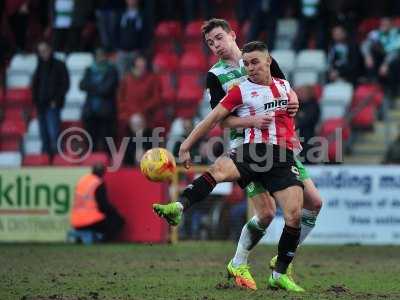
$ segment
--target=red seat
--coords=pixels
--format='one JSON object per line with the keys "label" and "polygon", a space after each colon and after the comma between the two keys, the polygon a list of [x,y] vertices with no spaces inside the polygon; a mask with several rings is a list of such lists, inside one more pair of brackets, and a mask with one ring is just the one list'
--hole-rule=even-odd
{"label": "red seat", "polygon": [[193,87],[202,87],[203,85],[203,83],[199,74],[192,73],[190,74],[183,74],[178,77],[178,87],[180,87],[184,85],[187,85]]}
{"label": "red seat", "polygon": [[364,20],[359,24],[358,29],[358,35],[357,39],[361,42],[366,37],[369,32],[373,30],[378,28],[380,24],[380,19],[378,18],[369,18]]}
{"label": "red seat", "polygon": [[63,131],[64,130],[72,127],[83,128],[83,123],[80,121],[63,121],[61,124],[61,131]]}
{"label": "red seat", "polygon": [[26,155],[23,159],[23,165],[26,166],[43,166],[50,165],[50,160],[48,155],[46,154],[39,154],[35,155]]}
{"label": "red seat", "polygon": [[366,101],[370,102],[374,106],[378,107],[382,104],[384,96],[383,90],[382,89],[379,85],[371,83],[367,83],[369,84],[362,84],[358,86],[357,87],[354,93],[354,94],[352,102],[352,107],[355,107]]}
{"label": "red seat", "polygon": [[201,28],[203,24],[203,21],[199,21],[199,20],[197,21],[192,21],[186,25],[184,35],[185,39],[191,39],[200,40],[203,38],[202,35]]}
{"label": "red seat", "polygon": [[[343,118],[332,118],[334,119],[329,119],[325,121],[321,126],[320,131],[320,136],[326,138],[327,140],[328,149],[324,149],[327,156],[330,162],[342,162],[338,160],[342,157],[337,152],[337,150],[342,151],[339,147],[340,143],[343,148],[343,142],[349,139],[350,135],[350,129]],[[337,132],[338,129],[341,129],[342,131]]]}
{"label": "red seat", "polygon": [[203,53],[195,51],[188,51],[190,52],[185,52],[182,56],[180,60],[179,69],[182,72],[204,72],[206,71],[208,67],[208,63],[206,57]]}
{"label": "red seat", "polygon": [[353,116],[351,122],[352,126],[359,129],[365,129],[369,130],[373,129],[373,125],[375,121],[375,117],[376,111],[374,105],[370,104],[359,110],[357,110]]}
{"label": "red seat", "polygon": [[205,50],[204,45],[202,40],[201,39],[199,40],[188,40],[181,43],[183,50],[183,52],[192,52],[201,53],[203,56],[205,52]]}
{"label": "red seat", "polygon": [[24,120],[25,114],[24,109],[25,108],[16,106],[18,107],[11,106],[6,108],[4,114],[4,119],[16,122],[20,121],[23,122]]}
{"label": "red seat", "polygon": [[180,22],[176,21],[165,21],[158,23],[158,24],[155,30],[155,36],[156,40],[164,40],[173,39],[178,40],[181,38],[182,32],[182,27]]}
{"label": "red seat", "polygon": [[20,151],[21,141],[21,137],[17,135],[10,135],[8,136],[0,136],[0,151]]}
{"label": "red seat", "polygon": [[173,81],[170,74],[164,74],[160,76],[160,77],[162,88],[162,97],[165,102],[167,102],[171,103],[175,102],[176,95],[176,91],[173,84]]}
{"label": "red seat", "polygon": [[219,58],[212,54],[208,57],[208,65],[211,66],[215,65],[219,60]]}
{"label": "red seat", "polygon": [[199,102],[201,101],[203,94],[203,89],[198,86],[183,85],[179,87],[177,95],[176,109],[175,111],[176,117],[188,118],[192,118],[197,110]]}
{"label": "red seat", "polygon": [[91,153],[85,160],[81,162],[81,165],[86,166],[92,166],[97,163],[101,163],[107,166],[109,165],[109,158],[107,154],[103,152],[93,152],[95,153]]}
{"label": "red seat", "polygon": [[31,105],[32,101],[32,96],[30,88],[16,88],[14,89],[7,89],[6,92],[6,97],[7,105]]}
{"label": "red seat", "polygon": [[59,154],[57,154],[56,156],[55,154],[52,164],[55,166],[77,166],[79,165],[79,161],[78,157],[74,156],[63,156]]}
{"label": "red seat", "polygon": [[178,59],[177,55],[173,53],[161,52],[162,53],[157,53],[153,59],[153,64],[154,70],[161,73],[170,72],[175,72],[177,68],[178,64]]}
{"label": "red seat", "polygon": [[24,122],[20,121],[12,120],[7,120],[3,121],[0,127],[0,135],[5,136],[17,136],[22,137],[26,130],[26,126]]}

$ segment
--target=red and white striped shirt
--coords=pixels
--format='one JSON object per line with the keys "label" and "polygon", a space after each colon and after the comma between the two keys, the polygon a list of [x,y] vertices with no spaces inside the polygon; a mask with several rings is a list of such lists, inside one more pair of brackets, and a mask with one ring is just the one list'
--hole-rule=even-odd
{"label": "red and white striped shirt", "polygon": [[287,107],[289,100],[289,93],[291,89],[290,84],[285,80],[273,78],[272,84],[266,86],[253,83],[248,80],[244,81],[230,89],[225,97],[221,100],[220,104],[231,112],[235,111],[239,117],[244,117],[268,114],[273,118],[268,128],[262,130],[254,127],[245,129],[245,136],[244,143],[265,143],[279,145],[287,148],[293,151],[297,154],[301,151],[301,146],[295,132],[294,118],[290,117],[287,111]]}

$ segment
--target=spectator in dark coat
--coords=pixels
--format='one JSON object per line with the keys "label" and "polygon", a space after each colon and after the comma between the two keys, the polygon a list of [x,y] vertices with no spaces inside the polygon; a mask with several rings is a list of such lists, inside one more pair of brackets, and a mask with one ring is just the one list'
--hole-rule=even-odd
{"label": "spectator in dark coat", "polygon": [[320,116],[320,108],[315,96],[312,86],[303,86],[296,89],[298,96],[300,105],[296,117],[296,127],[299,131],[299,134],[302,139],[303,150],[302,154],[307,158],[306,152],[313,146],[308,143],[310,139],[315,136],[315,128],[319,120]]}
{"label": "spectator in dark coat", "polygon": [[114,137],[116,125],[116,104],[115,99],[118,82],[118,76],[116,68],[108,61],[103,49],[97,49],[95,63],[86,69],[84,76],[80,84],[80,89],[87,92],[87,98],[83,110],[82,117],[85,128],[92,138],[94,151],[102,151],[106,150],[106,144],[105,137]]}
{"label": "spectator in dark coat", "polygon": [[399,135],[395,141],[389,146],[385,155],[383,163],[386,164],[400,164],[400,133]]}
{"label": "spectator in dark coat", "polygon": [[332,41],[330,46],[328,50],[328,77],[330,81],[335,81],[338,79],[343,79],[350,82],[355,83],[357,78],[360,73],[361,63],[361,54],[359,49],[357,45],[349,40],[346,30],[341,26],[335,26],[332,30]]}
{"label": "spectator in dark coat", "polygon": [[60,130],[60,112],[64,104],[66,94],[69,88],[69,76],[65,64],[61,61],[53,57],[52,49],[47,42],[41,42],[38,46],[38,54],[39,62],[33,76],[32,91],[33,100],[36,107],[39,121],[40,133],[43,145],[43,151],[52,156],[57,152],[57,140]]}

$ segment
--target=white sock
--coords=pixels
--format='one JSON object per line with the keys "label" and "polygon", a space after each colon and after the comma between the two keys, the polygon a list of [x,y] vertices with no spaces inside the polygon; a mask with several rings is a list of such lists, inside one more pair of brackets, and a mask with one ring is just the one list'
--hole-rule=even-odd
{"label": "white sock", "polygon": [[317,211],[312,211],[305,209],[302,210],[301,225],[301,231],[300,236],[299,245],[303,243],[303,242],[307,237],[315,226],[315,223],[319,212]]}
{"label": "white sock", "polygon": [[259,241],[265,234],[266,230],[266,226],[260,223],[258,217],[254,216],[244,225],[239,239],[238,244],[235,255],[232,261],[233,266],[236,267],[243,264],[247,264],[248,258],[250,252]]}
{"label": "white sock", "polygon": [[277,272],[274,270],[273,269],[272,276],[274,279],[278,279],[282,274]]}
{"label": "white sock", "polygon": [[183,204],[181,202],[177,202],[176,201],[177,205],[182,212],[183,210]]}

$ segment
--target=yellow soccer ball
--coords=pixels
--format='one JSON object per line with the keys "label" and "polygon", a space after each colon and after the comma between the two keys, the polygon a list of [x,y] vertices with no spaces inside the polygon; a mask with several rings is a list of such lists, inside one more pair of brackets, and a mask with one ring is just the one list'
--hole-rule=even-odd
{"label": "yellow soccer ball", "polygon": [[171,181],[176,170],[176,164],[175,160],[173,156],[167,149],[163,148],[154,148],[147,151],[143,156],[140,162],[140,166],[141,170],[145,177],[151,181],[157,182],[164,181]]}

